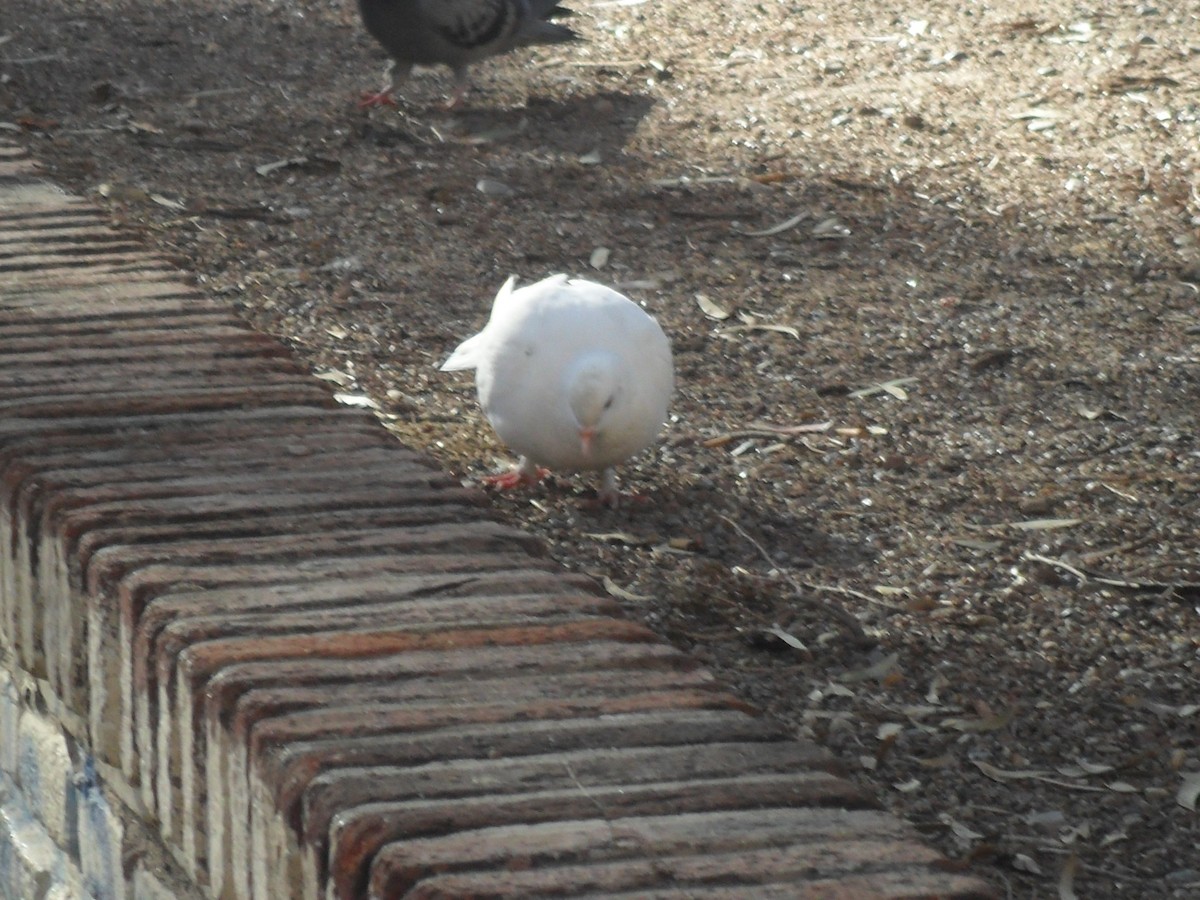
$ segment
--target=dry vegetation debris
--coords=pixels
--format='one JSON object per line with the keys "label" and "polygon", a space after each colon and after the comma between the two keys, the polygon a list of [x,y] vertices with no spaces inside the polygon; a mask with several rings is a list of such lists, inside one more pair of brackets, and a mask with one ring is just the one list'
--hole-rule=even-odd
{"label": "dry vegetation debris", "polygon": [[1200,93],[1200,7],[1196,3],[952,2],[573,2],[587,45],[543,49],[477,68],[465,111],[445,113],[446,73],[413,79],[400,111],[358,111],[353,101],[383,63],[348,4],[323,0],[29,1],[0,8],[0,121],[27,141],[55,177],[108,205],[114,218],[187,264],[218,302],[234,302],[255,326],[281,336],[351,401],[375,407],[388,428],[471,480],[505,459],[477,412],[470,384],[435,371],[446,351],[478,325],[503,278],[569,271],[618,284],[656,315],[674,340],[680,385],[666,441],[623,473],[648,501],[615,513],[582,510],[578,482],[564,477],[530,495],[496,497],[499,515],[543,535],[566,566],[593,573],[638,616],[705,661],[758,705],[828,745],[958,865],[974,867],[1019,897],[1192,897],[1200,895],[1200,596]]}

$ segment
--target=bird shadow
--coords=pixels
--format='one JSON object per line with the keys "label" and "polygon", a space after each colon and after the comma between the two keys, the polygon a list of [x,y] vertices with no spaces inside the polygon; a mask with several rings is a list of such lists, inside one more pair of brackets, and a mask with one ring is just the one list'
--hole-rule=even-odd
{"label": "bird shadow", "polygon": [[551,151],[583,157],[594,153],[597,160],[619,153],[654,105],[654,99],[644,95],[611,91],[603,91],[560,99],[532,97],[519,106],[490,105],[486,97],[467,101],[466,105],[451,110],[441,103],[411,103],[402,99],[397,109],[365,110],[359,113],[358,129],[360,138],[383,147],[438,142],[484,146],[494,144],[520,150]]}

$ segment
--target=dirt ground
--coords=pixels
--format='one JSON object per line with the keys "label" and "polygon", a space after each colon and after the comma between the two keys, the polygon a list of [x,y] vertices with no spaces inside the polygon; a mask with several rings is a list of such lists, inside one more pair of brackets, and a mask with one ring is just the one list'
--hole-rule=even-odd
{"label": "dirt ground", "polygon": [[0,127],[18,134],[60,182],[107,205],[114,218],[193,270],[216,303],[232,303],[258,328],[279,335],[353,403],[376,402],[389,429],[471,481],[509,459],[478,412],[469,378],[436,371],[451,348],[483,323],[493,294],[510,272],[530,281],[561,270],[619,285],[659,319],[674,343],[679,388],[663,443],[622,469],[623,485],[645,499],[612,512],[587,508],[595,477],[560,477],[529,492],[494,497],[498,516],[544,536],[566,566],[602,577],[635,615],[704,661],[753,702],[834,750],[866,785],[952,859],[1017,897],[1200,897],[1200,239],[1200,3],[810,0],[567,0],[586,43],[529,51],[477,66],[465,109],[447,112],[448,72],[418,73],[396,109],[358,110],[359,91],[378,86],[385,55],[364,33],[349,0],[21,0],[0,5]]}

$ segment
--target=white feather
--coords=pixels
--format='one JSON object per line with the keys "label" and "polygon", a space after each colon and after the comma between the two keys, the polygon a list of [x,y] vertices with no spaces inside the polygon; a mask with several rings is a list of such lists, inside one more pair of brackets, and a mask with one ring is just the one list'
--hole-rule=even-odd
{"label": "white feather", "polygon": [[604,470],[606,490],[613,480],[608,470],[651,445],[663,427],[674,382],[672,355],[668,340],[655,320],[630,299],[604,285],[559,274],[516,290],[513,277],[499,290],[486,328],[461,343],[441,367],[445,371],[474,369],[481,407],[500,438],[521,456],[524,472],[534,463],[565,471]]}

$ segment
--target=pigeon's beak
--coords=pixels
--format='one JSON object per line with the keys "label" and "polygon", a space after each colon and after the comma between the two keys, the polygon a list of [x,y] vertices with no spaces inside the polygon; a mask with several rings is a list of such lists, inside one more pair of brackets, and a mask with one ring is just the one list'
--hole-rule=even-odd
{"label": "pigeon's beak", "polygon": [[586,426],[580,429],[579,433],[581,449],[584,456],[591,456],[593,444],[596,434],[595,429],[589,426]]}

